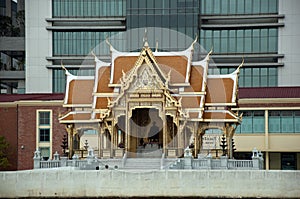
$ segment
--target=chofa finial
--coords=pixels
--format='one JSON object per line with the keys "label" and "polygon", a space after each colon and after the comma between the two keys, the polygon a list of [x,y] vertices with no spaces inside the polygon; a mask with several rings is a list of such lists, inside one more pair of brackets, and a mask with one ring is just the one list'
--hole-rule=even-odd
{"label": "chofa finial", "polygon": [[65,74],[68,75],[72,75],[63,64],[62,59],[61,61],[61,65],[62,69],[66,70],[65,71]]}

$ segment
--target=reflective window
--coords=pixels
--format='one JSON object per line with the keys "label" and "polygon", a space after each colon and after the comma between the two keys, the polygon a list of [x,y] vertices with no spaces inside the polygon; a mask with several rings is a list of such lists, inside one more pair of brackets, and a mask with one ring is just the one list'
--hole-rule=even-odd
{"label": "reflective window", "polygon": [[[52,78],[53,76],[52,83],[52,92],[55,93],[63,93],[65,92],[66,84],[66,78],[65,71],[60,69],[53,69],[52,72]],[[68,69],[69,72],[74,75],[83,76],[93,76],[95,71],[94,69]]]}
{"label": "reflective window", "polygon": [[[239,78],[239,87],[274,87],[278,86],[278,70],[277,68],[267,67],[262,68],[258,67],[254,68],[246,67],[245,68],[241,68]],[[229,74],[233,72],[236,68],[233,68],[222,67],[218,68],[210,68],[209,70],[209,74],[213,75],[220,74]]]}
{"label": "reflective window", "polygon": [[269,133],[300,133],[300,111],[291,111],[288,110],[284,111],[269,111]]}
{"label": "reflective window", "polygon": [[[140,0],[128,0],[127,3],[128,3],[126,19],[127,28],[130,29],[136,28],[151,27],[160,27],[167,28],[172,30],[177,31],[194,39],[196,33],[198,33],[198,21],[199,9],[200,1],[198,0]],[[170,47],[170,44],[166,46],[165,50],[170,50],[172,47],[174,51],[178,49],[174,48],[177,40],[173,40],[171,32],[168,38],[174,46]],[[138,34],[138,38],[142,38],[144,33],[142,32]],[[129,49],[134,49],[134,47],[129,47]]]}
{"label": "reflective window", "polygon": [[243,117],[241,125],[237,127],[236,132],[237,133],[241,133],[245,134],[252,133],[264,133],[265,131],[265,116],[264,111],[243,111]]}
{"label": "reflective window", "polygon": [[99,17],[122,16],[126,16],[126,0],[52,0],[53,12],[53,18],[58,17],[58,18],[62,17],[66,18],[73,17]]}
{"label": "reflective window", "polygon": [[[118,32],[53,32],[53,56],[83,56],[87,55],[91,52],[92,48],[96,54],[106,55],[110,54],[108,46],[103,43],[106,48],[103,48],[103,45],[98,45],[102,42],[105,42],[105,39],[114,35]],[[124,41],[122,40],[115,41],[117,38],[109,42],[113,42],[115,48],[121,51],[124,49]]]}
{"label": "reflective window", "polygon": [[209,15],[231,15],[240,14],[238,15],[247,14],[274,14],[278,13],[278,0],[201,0],[201,10],[202,14]]}
{"label": "reflective window", "polygon": [[266,28],[264,29],[250,29],[228,30],[204,30],[200,31],[202,39],[200,44],[208,51],[213,47],[215,53],[273,53],[277,53],[278,49],[278,30],[275,28]]}

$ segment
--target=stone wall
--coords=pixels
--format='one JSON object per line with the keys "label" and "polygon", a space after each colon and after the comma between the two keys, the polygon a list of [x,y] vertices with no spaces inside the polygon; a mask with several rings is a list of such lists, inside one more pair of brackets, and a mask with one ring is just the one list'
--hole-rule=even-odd
{"label": "stone wall", "polygon": [[145,172],[141,171],[133,171],[109,170],[91,171],[75,170],[71,168],[64,168],[62,169],[31,170],[12,172],[0,172],[0,197],[104,197],[109,197],[116,196],[120,197],[141,196],[171,196],[182,197],[186,196],[209,197],[262,197],[279,198],[300,197],[300,171],[265,171],[259,170],[253,171],[209,170],[165,170],[149,171]]}

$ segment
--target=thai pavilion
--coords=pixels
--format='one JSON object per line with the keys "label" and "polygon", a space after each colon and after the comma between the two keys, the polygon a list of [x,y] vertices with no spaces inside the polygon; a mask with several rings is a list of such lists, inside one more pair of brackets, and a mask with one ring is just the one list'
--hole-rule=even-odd
{"label": "thai pavilion", "polygon": [[68,108],[68,112],[59,118],[60,122],[66,125],[68,136],[69,158],[78,148],[76,142],[87,128],[97,130],[98,148],[98,158],[121,158],[125,153],[127,157],[151,157],[164,155],[164,157],[182,157],[185,147],[191,147],[194,157],[204,152],[204,144],[203,137],[211,130],[218,133],[226,138],[226,153],[230,159],[233,153],[232,139],[236,128],[241,123],[241,116],[234,110],[238,105],[238,77],[241,64],[233,73],[225,75],[208,75],[208,69],[210,53],[201,61],[192,61],[195,40],[187,50],[176,52],[153,52],[146,41],[140,52],[119,52],[107,41],[110,46],[111,62],[107,63],[100,60],[95,56],[95,76],[75,76],[71,74],[65,68],[67,77],[66,91],[63,106]]}

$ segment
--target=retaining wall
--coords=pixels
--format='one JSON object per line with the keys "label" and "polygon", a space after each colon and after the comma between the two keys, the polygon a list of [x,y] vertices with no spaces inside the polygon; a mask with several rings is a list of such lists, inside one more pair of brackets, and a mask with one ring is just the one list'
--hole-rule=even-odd
{"label": "retaining wall", "polygon": [[191,196],[204,197],[256,197],[285,198],[292,197],[296,198],[300,197],[300,171],[278,171],[250,170],[244,171],[222,170],[168,170],[144,171],[98,170],[100,171],[76,170],[69,168],[63,169],[42,169],[11,172],[0,172],[0,197],[9,197],[13,198],[20,197],[110,197],[114,196],[119,197],[144,196],[166,196],[187,197]]}

